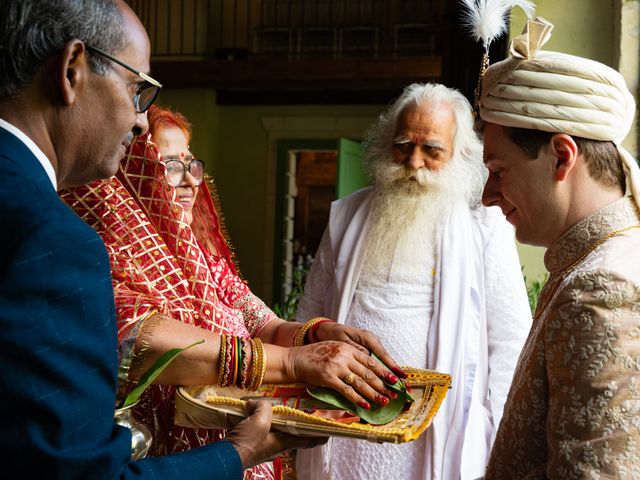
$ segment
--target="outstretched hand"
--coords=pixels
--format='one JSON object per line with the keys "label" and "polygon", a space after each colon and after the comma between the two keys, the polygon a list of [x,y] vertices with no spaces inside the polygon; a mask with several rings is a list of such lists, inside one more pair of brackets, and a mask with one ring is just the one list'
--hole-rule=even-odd
{"label": "outstretched hand", "polygon": [[240,457],[244,469],[272,460],[281,452],[295,448],[311,448],[326,442],[326,438],[308,437],[302,437],[276,432],[271,432],[272,408],[268,402],[251,400],[246,403],[247,412],[249,416],[240,422],[227,434],[227,438],[236,449]]}
{"label": "outstretched hand", "polygon": [[389,398],[396,398],[397,394],[386,387],[384,381],[394,384],[398,381],[397,377],[360,346],[353,345],[353,341],[324,341],[289,349],[290,366],[293,378],[304,383],[332,388],[354,403],[367,410],[371,408],[369,400],[381,405],[389,404]]}

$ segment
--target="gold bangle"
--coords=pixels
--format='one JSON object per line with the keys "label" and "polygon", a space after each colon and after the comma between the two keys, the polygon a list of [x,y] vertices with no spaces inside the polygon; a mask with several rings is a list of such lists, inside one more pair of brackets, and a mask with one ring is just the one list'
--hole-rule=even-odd
{"label": "gold bangle", "polygon": [[263,344],[259,338],[256,338],[255,341],[258,353],[259,359],[259,375],[253,390],[258,390],[263,382],[266,370],[266,355]]}
{"label": "gold bangle", "polygon": [[233,363],[231,366],[231,373],[230,382],[229,382],[231,386],[236,387],[237,385],[238,371],[239,361],[238,336],[232,336],[232,347],[231,352],[233,352]]}
{"label": "gold bangle", "polygon": [[305,337],[307,333],[315,324],[326,320],[330,320],[325,317],[316,317],[309,320],[300,326],[297,330],[294,336],[293,341],[293,346],[296,347],[305,346]]}
{"label": "gold bangle", "polygon": [[257,391],[262,383],[260,378],[263,366],[264,355],[264,351],[262,343],[260,339],[256,338],[254,340],[256,352],[255,375],[253,381],[252,390]]}
{"label": "gold bangle", "polygon": [[231,365],[232,361],[233,348],[234,336],[230,334],[225,334],[224,338],[225,340],[225,351],[224,364],[223,379],[220,383],[220,386],[227,387],[231,385],[231,381],[233,374],[232,370],[233,366]]}
{"label": "gold bangle", "polygon": [[250,391],[255,391],[259,389],[263,380],[266,368],[265,354],[263,344],[259,338],[254,338],[252,341],[252,377],[249,388]]}
{"label": "gold bangle", "polygon": [[251,344],[250,340],[242,339],[241,342],[242,346],[243,358],[241,374],[241,378],[240,389],[247,389],[249,382],[249,368],[251,363],[252,351]]}
{"label": "gold bangle", "polygon": [[218,385],[223,387],[223,380],[226,361],[226,335],[221,333],[220,340],[219,366],[218,381]]}
{"label": "gold bangle", "polygon": [[256,342],[253,338],[250,340],[252,356],[251,363],[251,380],[249,383],[248,390],[253,391],[255,390],[254,386],[256,383],[256,379],[258,375],[258,368],[257,370],[259,360]]}

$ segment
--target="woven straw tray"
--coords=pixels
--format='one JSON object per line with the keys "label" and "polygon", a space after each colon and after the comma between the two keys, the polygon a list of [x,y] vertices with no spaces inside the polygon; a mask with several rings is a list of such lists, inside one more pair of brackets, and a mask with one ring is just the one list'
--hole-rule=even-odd
{"label": "woven straw tray", "polygon": [[[335,436],[359,438],[377,442],[403,443],[417,439],[431,423],[447,393],[451,382],[451,376],[433,371],[402,367],[409,375],[407,381],[411,387],[411,394],[414,400],[409,409],[400,413],[396,419],[384,425],[373,425],[357,423],[346,424],[333,420],[319,417],[288,406],[273,405],[272,429],[301,436]],[[229,428],[245,417],[244,406],[246,402],[238,397],[249,395],[273,396],[280,388],[289,389],[293,386],[264,385],[258,392],[250,392],[234,389],[231,394],[229,390],[217,389],[211,395],[212,387],[179,387],[177,391],[175,424],[186,427],[217,428]]]}

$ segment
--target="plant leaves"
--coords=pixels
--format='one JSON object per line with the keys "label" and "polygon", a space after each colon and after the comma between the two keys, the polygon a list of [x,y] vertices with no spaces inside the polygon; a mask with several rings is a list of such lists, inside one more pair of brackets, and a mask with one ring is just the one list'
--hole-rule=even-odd
{"label": "plant leaves", "polygon": [[[386,386],[398,393],[398,397],[390,400],[388,404],[384,406],[372,403],[369,411],[355,404],[333,389],[325,387],[312,387],[307,389],[308,393],[313,397],[321,401],[332,405],[336,408],[348,411],[358,416],[367,423],[375,425],[379,425],[388,423],[397,417],[403,410],[407,402],[412,403],[413,399],[408,393],[404,382],[398,380],[395,384],[391,384],[383,380]],[[373,353],[372,356],[382,363]]]}
{"label": "plant leaves", "polygon": [[169,365],[179,354],[188,349],[205,342],[204,338],[184,348],[175,348],[167,351],[155,362],[153,366],[148,369],[140,379],[138,386],[128,394],[120,408],[127,407],[137,402],[144,391]]}

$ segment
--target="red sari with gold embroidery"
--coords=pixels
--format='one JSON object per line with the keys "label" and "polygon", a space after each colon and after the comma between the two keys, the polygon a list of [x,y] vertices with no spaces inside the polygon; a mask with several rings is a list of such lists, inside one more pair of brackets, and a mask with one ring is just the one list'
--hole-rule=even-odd
{"label": "red sari with gold embroidery", "polygon": [[[116,177],[64,192],[60,195],[103,239],[110,257],[115,298],[121,366],[120,381],[125,386],[130,370],[134,371],[138,362],[131,356],[142,321],[157,313],[215,332],[231,334],[246,337],[255,336],[265,324],[277,317],[261,300],[254,296],[237,274],[209,189],[205,181],[200,185],[193,209],[193,221],[191,227],[186,223],[183,207],[177,202],[175,189],[165,179],[166,169],[149,134],[136,139],[129,149],[128,155],[122,160]],[[223,430],[187,429],[173,425],[175,387],[155,385],[148,389],[137,412],[154,432],[153,456],[186,450],[223,438]],[[245,472],[245,479],[274,478],[271,464],[264,464]]]}

